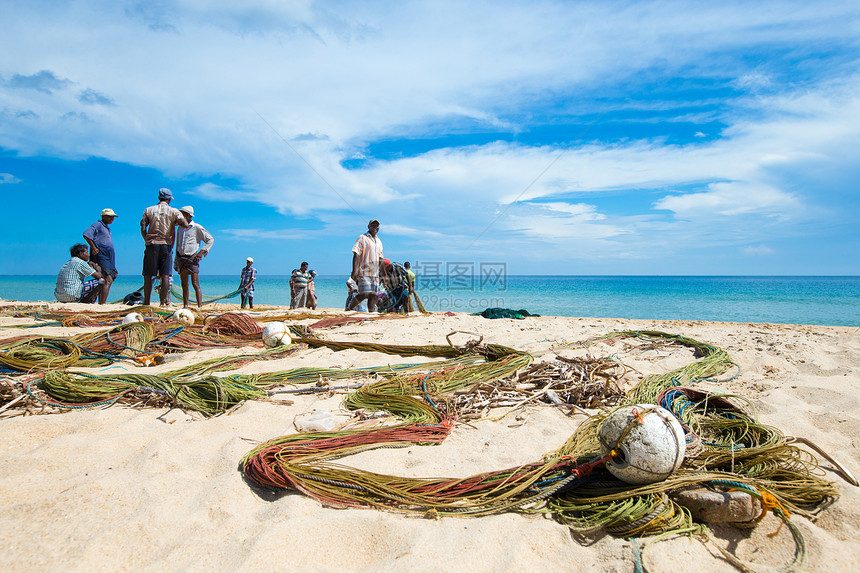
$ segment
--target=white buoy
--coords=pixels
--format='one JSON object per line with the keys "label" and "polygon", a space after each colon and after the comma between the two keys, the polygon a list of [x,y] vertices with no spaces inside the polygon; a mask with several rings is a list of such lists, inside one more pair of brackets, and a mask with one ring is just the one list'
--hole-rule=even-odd
{"label": "white buoy", "polygon": [[281,345],[289,345],[292,340],[287,325],[282,322],[273,322],[266,325],[262,333],[262,338],[264,343],[267,347],[272,348]]}
{"label": "white buoy", "polygon": [[124,325],[137,322],[143,322],[144,320],[141,314],[134,312],[132,312],[123,317],[121,324]]}
{"label": "white buoy", "polygon": [[609,415],[600,428],[598,436],[601,448],[601,455],[606,456],[614,451],[616,455],[606,463],[607,469],[618,479],[631,484],[646,484],[661,481],[670,476],[683,462],[686,446],[684,431],[680,423],[672,413],[659,406],[648,404],[639,404],[635,406],[621,408]]}
{"label": "white buoy", "polygon": [[172,316],[172,319],[184,325],[189,326],[194,324],[195,320],[195,316],[189,309],[185,308],[177,309]]}

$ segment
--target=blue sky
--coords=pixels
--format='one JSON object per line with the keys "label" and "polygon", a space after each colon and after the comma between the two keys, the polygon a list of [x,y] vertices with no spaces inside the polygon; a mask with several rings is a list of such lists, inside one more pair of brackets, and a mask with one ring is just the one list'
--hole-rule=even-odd
{"label": "blue sky", "polygon": [[855,2],[467,2],[161,1],[15,2],[0,0],[6,25],[0,42],[0,187],[6,214],[0,252],[0,274],[53,274],[68,257],[68,248],[107,206],[120,213],[113,226],[120,274],[140,274],[143,245],[138,226],[143,208],[156,202],[159,187],[172,188],[176,207],[190,204],[217,241],[202,274],[237,274],[246,256],[254,256],[260,274],[286,274],[304,259],[322,274],[348,274],[353,243],[371,217],[379,219],[387,257],[420,262],[505,262],[511,274],[860,274],[860,6]]}

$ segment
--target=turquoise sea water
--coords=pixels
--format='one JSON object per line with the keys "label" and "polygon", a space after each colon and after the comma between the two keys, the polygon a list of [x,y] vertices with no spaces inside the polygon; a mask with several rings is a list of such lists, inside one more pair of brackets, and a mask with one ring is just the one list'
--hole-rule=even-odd
{"label": "turquoise sea water", "polygon": [[[695,320],[860,326],[860,277],[780,277],[622,276],[506,276],[483,280],[479,277],[419,277],[417,290],[428,311],[479,312],[489,307],[525,309],[534,314],[562,316]],[[0,276],[0,298],[5,300],[52,301],[56,276]],[[255,304],[289,305],[288,276],[257,276]],[[342,309],[346,298],[346,276],[321,276],[316,279],[320,307]],[[238,276],[201,275],[200,280],[204,295],[223,295],[235,290],[238,285]],[[110,302],[118,299],[143,285],[140,275],[119,276],[111,289]],[[240,302],[238,296],[222,302]]]}

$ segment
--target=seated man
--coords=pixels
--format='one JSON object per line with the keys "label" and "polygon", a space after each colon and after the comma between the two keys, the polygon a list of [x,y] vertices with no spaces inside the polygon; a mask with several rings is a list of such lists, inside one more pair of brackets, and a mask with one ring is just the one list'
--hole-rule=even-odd
{"label": "seated man", "polygon": [[88,264],[89,258],[88,246],[84,244],[76,244],[70,248],[71,259],[64,264],[58,273],[54,295],[59,302],[74,302],[95,303],[103,285],[103,279],[100,272]]}

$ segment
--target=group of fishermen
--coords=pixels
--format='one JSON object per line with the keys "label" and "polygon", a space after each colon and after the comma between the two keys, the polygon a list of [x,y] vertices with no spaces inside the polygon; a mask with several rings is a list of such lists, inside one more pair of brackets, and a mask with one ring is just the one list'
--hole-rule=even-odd
{"label": "group of fishermen", "polygon": [[[140,304],[149,305],[155,277],[159,279],[159,299],[161,307],[169,306],[172,271],[180,273],[184,308],[189,306],[189,281],[195,290],[197,306],[202,306],[202,291],[199,281],[199,263],[211,250],[215,240],[205,228],[193,220],[194,208],[188,205],[178,210],[170,206],[173,196],[169,189],[163,188],[158,191],[159,203],[145,209],[140,222],[140,232],[145,244],[143,263],[143,291]],[[408,262],[401,264],[384,258],[382,242],[378,235],[380,224],[376,218],[368,222],[368,231],[358,237],[352,249],[353,256],[351,273],[347,285],[349,293],[345,310],[362,309],[365,301],[369,312],[380,311],[407,312],[412,310],[410,294],[415,292],[415,275]],[[70,248],[71,258],[61,268],[57,277],[55,297],[62,302],[106,303],[113,282],[118,275],[110,226],[118,215],[110,207],[101,211],[101,218],[82,233],[87,244],[79,243]],[[316,308],[316,299],[313,287],[315,272],[307,270],[308,263],[304,262],[291,274],[291,308],[303,307]],[[241,272],[239,289],[242,297],[242,309],[249,305],[252,309],[256,271],[253,267],[253,260],[250,256]]]}
{"label": "group of fishermen", "polygon": [[[202,306],[202,292],[199,282],[199,263],[211,250],[215,240],[205,228],[193,220],[194,212],[192,205],[176,209],[170,206],[173,196],[169,189],[163,188],[158,191],[159,203],[145,209],[140,224],[140,232],[145,244],[143,263],[143,305],[149,305],[155,276],[160,279],[159,296],[161,306],[168,306],[170,302],[169,290],[173,271],[179,272],[182,286],[184,308],[189,306],[189,281],[195,291],[197,306]],[[115,253],[110,226],[118,215],[110,207],[102,210],[100,219],[83,232],[85,243],[74,244],[70,250],[71,258],[59,270],[55,289],[55,298],[60,302],[106,303],[113,282],[118,275]]]}

